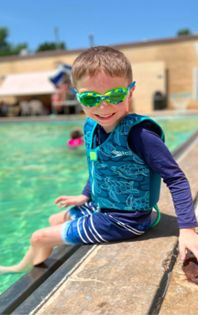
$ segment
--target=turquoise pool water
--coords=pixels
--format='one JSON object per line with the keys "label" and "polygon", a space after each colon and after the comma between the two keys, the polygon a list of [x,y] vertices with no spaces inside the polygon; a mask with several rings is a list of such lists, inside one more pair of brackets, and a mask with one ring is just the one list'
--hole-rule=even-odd
{"label": "turquoise pool water", "polygon": [[[65,144],[69,137],[70,132],[74,127],[83,127],[83,121],[50,121],[48,122],[9,122],[0,124],[0,158],[1,162],[0,167],[0,220],[1,224],[0,239],[0,246],[1,250],[0,261],[0,265],[8,265],[17,263],[24,255],[29,245],[29,239],[33,231],[48,225],[48,219],[49,215],[60,210],[54,204],[54,199],[60,195],[80,194],[89,174],[87,174],[85,153],[84,147],[72,151],[67,148]],[[175,119],[168,119],[162,118],[156,119],[164,129],[166,134],[166,142],[171,151],[188,139],[197,128],[198,124],[198,117],[183,117]],[[0,293],[3,292],[18,279],[23,275],[21,274],[7,274],[5,275],[0,275]]]}

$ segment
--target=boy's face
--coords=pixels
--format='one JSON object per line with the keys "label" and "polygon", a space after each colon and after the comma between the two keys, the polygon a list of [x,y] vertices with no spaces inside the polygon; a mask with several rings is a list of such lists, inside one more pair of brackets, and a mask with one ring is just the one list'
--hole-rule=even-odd
{"label": "boy's face", "polygon": [[[127,115],[129,111],[129,106],[132,96],[132,90],[128,94],[128,95],[124,101],[118,104],[110,104],[104,101],[99,106],[95,107],[87,107],[82,105],[84,111],[87,116],[93,119],[104,128],[107,133],[111,132],[117,125],[123,117]],[[77,85],[77,89],[79,93],[87,91],[94,91],[103,94],[109,90],[113,88],[120,87],[127,87],[129,83],[126,78],[120,77],[112,77],[102,72],[92,77],[88,76],[83,77],[82,79],[78,81]]]}

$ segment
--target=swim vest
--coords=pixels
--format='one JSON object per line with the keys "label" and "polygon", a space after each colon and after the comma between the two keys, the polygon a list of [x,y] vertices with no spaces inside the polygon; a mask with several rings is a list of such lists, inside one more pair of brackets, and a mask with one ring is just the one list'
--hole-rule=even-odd
{"label": "swim vest", "polygon": [[97,204],[99,209],[103,208],[130,211],[143,211],[148,210],[155,206],[159,198],[161,178],[157,173],[153,172],[143,160],[134,152],[129,148],[127,139],[130,130],[136,125],[146,120],[148,120],[158,127],[160,131],[162,140],[164,141],[164,133],[159,125],[149,117],[135,114],[129,114],[122,120],[103,143],[95,148],[93,148],[94,134],[97,123],[93,120],[89,118],[85,121],[84,132],[87,157],[88,161],[89,175],[91,187],[92,200]]}

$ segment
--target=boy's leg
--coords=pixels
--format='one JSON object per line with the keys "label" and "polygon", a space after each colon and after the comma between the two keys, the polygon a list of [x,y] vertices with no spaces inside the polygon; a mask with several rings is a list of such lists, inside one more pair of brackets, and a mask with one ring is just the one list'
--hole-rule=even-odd
{"label": "boy's leg", "polygon": [[62,225],[57,225],[55,226],[47,227],[43,229],[38,230],[32,234],[31,241],[32,261],[33,265],[39,264],[40,263],[47,259],[51,253],[54,246],[57,246],[63,244],[63,241],[61,237],[61,230]]}
{"label": "boy's leg", "polygon": [[61,225],[57,225],[57,226],[48,227],[43,229],[38,230],[33,233],[30,241],[31,245],[23,258],[18,264],[11,266],[0,266],[0,272],[19,272],[38,264],[41,263],[49,257],[52,251],[53,247],[59,245],[63,244],[63,241],[61,237],[61,229],[62,229]]}
{"label": "boy's leg", "polygon": [[[11,272],[19,272],[38,264],[41,263],[49,257],[52,251],[52,247],[67,243],[63,239],[62,236],[63,225],[59,224],[35,231],[32,235],[31,240],[31,245],[27,252],[23,258],[18,264],[10,266],[0,266],[0,273]],[[68,211],[68,215],[72,217],[72,219],[78,218],[86,214],[86,206],[82,206],[79,210],[78,207],[73,207]],[[91,213],[93,207],[89,206],[90,209],[87,210],[87,213]],[[61,213],[67,213],[65,210]],[[69,242],[66,244],[71,244]],[[68,221],[68,223],[70,222],[72,221]],[[71,209],[71,214],[70,212]]]}
{"label": "boy's leg", "polygon": [[66,212],[65,220],[67,220],[64,224],[59,224],[50,226],[43,229],[38,230],[32,234],[31,242],[31,246],[28,253],[27,259],[32,260],[32,264],[35,265],[40,263],[47,259],[51,253],[54,246],[57,246],[63,244],[73,244],[73,242],[67,241],[63,238],[63,232],[65,224],[69,225],[73,222],[68,220],[71,219],[75,221],[82,217],[85,217],[94,213],[95,209],[91,202],[82,205],[73,207],[68,210],[60,212],[60,217],[57,219],[61,219]]}

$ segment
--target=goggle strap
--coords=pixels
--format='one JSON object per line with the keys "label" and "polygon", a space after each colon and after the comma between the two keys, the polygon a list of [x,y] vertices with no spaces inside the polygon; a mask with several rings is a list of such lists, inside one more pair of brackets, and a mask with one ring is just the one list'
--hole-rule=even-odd
{"label": "goggle strap", "polygon": [[128,90],[130,90],[136,86],[136,81],[131,82],[128,86]]}
{"label": "goggle strap", "polygon": [[76,93],[76,97],[78,101],[79,102],[80,102],[80,98],[78,93]]}
{"label": "goggle strap", "polygon": [[73,95],[76,95],[78,92],[76,88],[70,87],[69,90]]}

